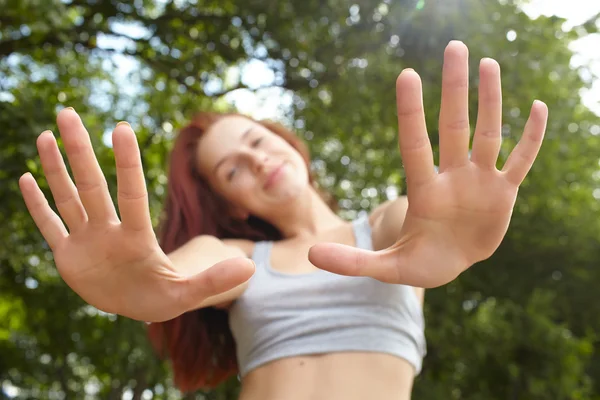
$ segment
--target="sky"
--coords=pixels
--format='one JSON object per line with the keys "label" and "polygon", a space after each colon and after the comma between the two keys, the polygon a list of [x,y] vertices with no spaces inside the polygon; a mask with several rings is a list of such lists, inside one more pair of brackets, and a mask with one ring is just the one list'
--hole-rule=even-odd
{"label": "sky", "polygon": [[[531,18],[535,18],[541,15],[548,16],[554,15],[568,19],[563,29],[568,30],[574,26],[579,25],[600,12],[600,0],[531,0],[523,9]],[[573,67],[588,64],[592,73],[595,77],[592,90],[582,92],[582,100],[584,104],[600,116],[600,34],[592,34],[573,43],[571,47],[575,54],[571,62]]]}

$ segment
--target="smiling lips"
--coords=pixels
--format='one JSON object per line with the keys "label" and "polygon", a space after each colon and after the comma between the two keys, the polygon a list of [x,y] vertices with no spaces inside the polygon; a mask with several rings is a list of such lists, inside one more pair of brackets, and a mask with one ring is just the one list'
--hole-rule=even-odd
{"label": "smiling lips", "polygon": [[263,187],[263,189],[267,190],[274,185],[279,178],[281,178],[283,170],[285,164],[284,162],[279,165],[279,166],[275,168],[268,174],[267,178]]}

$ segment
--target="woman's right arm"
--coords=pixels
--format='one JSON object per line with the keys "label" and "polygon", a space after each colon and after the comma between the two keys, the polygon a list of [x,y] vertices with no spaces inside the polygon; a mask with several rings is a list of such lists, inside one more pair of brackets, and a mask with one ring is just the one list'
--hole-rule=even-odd
{"label": "woman's right arm", "polygon": [[[168,257],[175,266],[178,271],[193,273],[207,269],[220,262],[238,257],[248,257],[254,244],[251,241],[241,240],[229,241],[223,241],[213,236],[207,235],[202,235],[192,239],[176,250],[168,254]],[[196,306],[200,308],[213,306],[221,308],[226,308],[243,293],[248,285],[249,280],[229,290],[206,298]]]}
{"label": "woman's right arm", "polygon": [[88,133],[77,113],[70,108],[59,112],[57,122],[75,181],[69,175],[53,134],[48,131],[41,134],[37,141],[41,164],[57,208],[58,215],[51,207],[31,174],[24,174],[18,182],[28,210],[39,230],[51,249],[57,269],[62,278],[83,300],[100,310],[147,322],[159,322],[168,320],[219,299],[228,299],[240,285],[249,280],[255,270],[253,263],[243,254],[227,247],[216,239],[197,239],[168,256],[160,248],[151,222],[145,181],[138,144],[134,133],[128,124],[118,124],[113,133],[113,145],[117,170],[119,215],[111,198],[104,175],[95,156]]}

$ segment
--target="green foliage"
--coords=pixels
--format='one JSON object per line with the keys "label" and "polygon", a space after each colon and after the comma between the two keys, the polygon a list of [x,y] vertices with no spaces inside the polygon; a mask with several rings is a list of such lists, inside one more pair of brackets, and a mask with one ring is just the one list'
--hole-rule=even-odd
{"label": "green foliage", "polygon": [[[0,0],[0,188],[0,241],[0,398],[18,393],[18,398],[82,398],[85,391],[93,398],[120,399],[125,392],[132,398],[182,399],[171,386],[168,367],[156,358],[139,323],[97,312],[75,296],[57,276],[51,254],[28,216],[18,190],[17,179],[26,170],[41,178],[35,145],[36,134],[55,127],[55,112],[66,105],[75,107],[92,133],[99,160],[113,189],[116,175],[108,135],[117,120],[126,119],[135,127],[141,145],[154,218],[158,219],[166,182],[165,166],[174,132],[198,109],[225,108],[231,92],[257,89],[238,73],[250,59],[262,61],[272,70],[272,87],[280,88],[280,96],[293,99],[281,118],[309,142],[320,181],[339,198],[344,217],[380,204],[389,193],[404,192],[404,177],[397,148],[394,81],[401,68],[414,67],[422,76],[430,137],[436,148],[443,48],[451,38],[464,40],[470,48],[472,65],[472,122],[476,117],[477,62],[482,57],[494,57],[501,63],[504,92],[504,143],[500,164],[518,140],[534,98],[543,99],[551,109],[547,138],[531,174],[522,187],[509,233],[497,253],[447,286],[426,292],[426,312],[429,353],[414,387],[415,399],[600,399],[600,358],[597,353],[600,307],[594,288],[600,285],[598,161],[600,120],[580,103],[579,90],[589,85],[571,65],[570,42],[599,28],[595,17],[571,32],[561,31],[562,19],[541,17],[532,22],[513,1],[437,0],[375,1],[371,0],[189,1]],[[234,399],[238,390],[236,378],[213,392],[186,395],[188,399]]]}

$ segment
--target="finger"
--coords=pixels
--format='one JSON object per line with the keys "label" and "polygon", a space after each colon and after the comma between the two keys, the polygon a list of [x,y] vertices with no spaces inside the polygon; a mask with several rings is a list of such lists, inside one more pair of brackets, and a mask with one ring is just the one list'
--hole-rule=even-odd
{"label": "finger", "polygon": [[118,203],[121,220],[125,227],[136,230],[151,229],[152,227],[149,209],[147,190],[144,176],[139,148],[135,135],[129,124],[125,122],[118,124],[113,133],[113,145],[117,169],[118,191]]}
{"label": "finger", "polygon": [[490,58],[481,60],[480,67],[480,75],[479,100],[477,122],[473,140],[471,161],[484,168],[490,169],[495,168],[501,144],[502,104],[502,100],[500,66],[496,61]]}
{"label": "finger", "polygon": [[43,170],[54,199],[54,201],[62,219],[68,227],[70,231],[74,231],[83,225],[87,221],[87,216],[75,187],[68,173],[63,159],[58,148],[57,143],[53,135],[50,131],[45,131],[38,137],[37,146]]}
{"label": "finger", "polygon": [[95,156],[89,135],[77,113],[71,109],[65,109],[60,112],[57,119],[59,130],[65,146],[67,156],[72,170],[79,196],[87,213],[89,222],[96,223],[114,222],[118,221],[117,215],[109,193],[106,180]]}
{"label": "finger", "polygon": [[196,308],[207,298],[221,294],[247,282],[253,275],[255,271],[255,265],[250,259],[243,257],[236,257],[219,262],[208,269],[182,282],[180,289],[180,298],[186,309]]}
{"label": "finger", "polygon": [[396,83],[398,124],[399,130],[399,147],[407,178],[408,192],[411,193],[410,187],[420,185],[436,176],[431,145],[427,131],[424,112],[421,81],[417,73],[411,70],[405,70],[399,76]]}
{"label": "finger", "polygon": [[439,141],[440,145],[440,168],[441,172],[448,168],[461,166],[468,162],[469,140],[470,134],[468,104],[468,77],[469,73],[468,64],[468,49],[462,42],[453,41],[447,46],[444,56],[444,62],[442,78],[442,94],[439,125],[440,135]]}
{"label": "finger", "polygon": [[[464,261],[455,261],[441,269],[429,267],[440,262],[431,251],[417,248],[407,249],[401,249],[402,245],[397,244],[387,249],[379,251],[371,251],[333,243],[324,243],[313,246],[309,251],[309,261],[318,268],[340,275],[361,277],[370,277],[386,283],[395,284],[401,284],[415,287],[428,288],[436,287],[449,282],[456,278],[464,269]],[[422,266],[429,266],[426,268],[416,267],[416,263]]]}
{"label": "finger", "polygon": [[56,213],[50,207],[43,193],[30,173],[26,173],[19,179],[19,185],[27,208],[40,232],[52,250],[59,247],[64,240],[69,236],[64,225]]}
{"label": "finger", "polygon": [[531,168],[540,148],[545,132],[548,115],[548,108],[543,102],[536,100],[533,104],[529,118],[525,126],[523,135],[516,147],[512,151],[507,160],[502,171],[510,182],[516,185],[520,185]]}
{"label": "finger", "polygon": [[391,267],[389,262],[382,257],[385,252],[375,252],[340,244],[332,243],[323,243],[313,246],[309,251],[309,261],[318,268],[340,275],[351,276],[369,276],[384,282],[395,283],[401,283],[398,273],[399,269]]}

